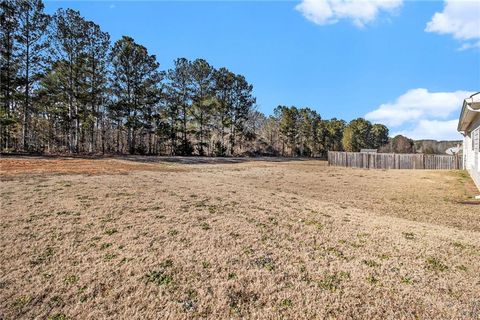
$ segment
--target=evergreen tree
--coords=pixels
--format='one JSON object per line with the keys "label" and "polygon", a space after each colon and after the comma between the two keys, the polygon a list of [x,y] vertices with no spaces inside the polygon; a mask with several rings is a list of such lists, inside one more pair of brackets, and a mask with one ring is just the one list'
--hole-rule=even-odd
{"label": "evergreen tree", "polygon": [[[97,140],[95,134],[101,125],[100,121],[104,120],[101,116],[105,109],[107,100],[109,62],[108,57],[110,46],[110,37],[108,33],[101,31],[100,26],[90,21],[86,23],[85,60],[86,58],[85,70],[86,82],[88,94],[87,99],[90,108],[85,113],[84,122],[89,131],[89,144],[88,151],[93,152],[96,148],[96,144]],[[104,131],[102,131],[102,154],[104,151]]]}
{"label": "evergreen tree", "polygon": [[343,120],[339,120],[334,118],[325,122],[325,126],[326,130],[324,138],[324,152],[331,151],[342,151],[343,147],[342,140],[344,131],[347,123]]}
{"label": "evergreen tree", "polygon": [[191,63],[192,83],[192,116],[196,126],[195,135],[198,141],[197,146],[197,151],[199,155],[205,155],[205,148],[209,145],[206,141],[210,138],[211,124],[211,120],[215,109],[216,103],[215,95],[214,69],[208,62],[202,59],[197,59]]}
{"label": "evergreen tree", "polygon": [[69,120],[67,126],[67,135],[68,147],[71,152],[80,152],[80,135],[82,118],[86,117],[88,90],[88,85],[86,82],[86,71],[87,21],[81,16],[79,12],[71,9],[58,9],[53,18],[53,27],[52,34],[54,39],[52,49],[53,56],[56,61],[64,61],[57,66],[66,82],[64,87]]}
{"label": "evergreen tree", "polygon": [[283,157],[285,154],[285,145],[290,149],[290,156],[297,155],[299,149],[297,144],[299,135],[299,130],[298,123],[299,113],[297,108],[295,107],[278,106],[274,111],[275,116],[279,124],[279,131],[281,135],[282,139],[282,149],[281,153]]}
{"label": "evergreen tree", "polygon": [[167,72],[167,77],[169,89],[169,93],[172,95],[170,103],[176,103],[178,108],[177,110],[180,124],[181,142],[179,152],[182,155],[191,155],[193,151],[193,148],[188,136],[190,131],[188,126],[191,114],[192,98],[192,81],[191,62],[184,58],[180,58],[174,61],[174,68]]}
{"label": "evergreen tree", "polygon": [[351,121],[345,128],[343,137],[342,142],[344,147],[346,151],[352,151],[357,152],[364,148],[372,148],[371,132],[372,126],[370,122],[362,118],[358,118]]}
{"label": "evergreen tree", "polygon": [[216,116],[215,126],[217,131],[217,140],[215,143],[215,155],[220,156],[226,155],[227,149],[225,142],[225,138],[231,125],[232,118],[231,114],[233,106],[235,79],[236,77],[234,73],[225,68],[221,68],[215,71],[215,85],[216,99],[218,103],[215,114]]}
{"label": "evergreen tree", "polygon": [[146,115],[151,114],[151,109],[157,105],[159,97],[159,88],[162,75],[158,70],[159,66],[154,55],[150,55],[145,47],[138,44],[130,37],[124,36],[114,44],[111,54],[112,68],[112,91],[114,95],[114,108],[118,115],[119,124],[124,124],[127,129],[127,140],[128,150],[131,154],[137,152],[137,132],[146,126],[145,119],[152,119]]}
{"label": "evergreen tree", "polygon": [[44,13],[44,5],[42,0],[19,0],[15,2],[16,12],[18,19],[16,38],[19,64],[19,81],[24,89],[22,93],[23,97],[22,124],[22,141],[23,149],[27,150],[29,146],[29,129],[30,115],[32,107],[32,90],[38,82],[43,73],[47,59],[46,50],[49,46],[49,39],[47,36],[48,27],[51,17]]}
{"label": "evergreen tree", "polygon": [[12,127],[16,124],[17,120],[14,109],[15,89],[17,81],[18,61],[15,57],[16,45],[15,36],[18,25],[18,20],[16,16],[16,9],[14,1],[8,0],[4,0],[0,2],[0,105],[0,133],[1,137],[0,146],[0,150],[7,150],[12,147],[11,135]]}
{"label": "evergreen tree", "polygon": [[61,60],[53,63],[50,69],[42,79],[36,92],[37,98],[37,110],[44,115],[44,118],[48,121],[47,132],[45,133],[46,139],[46,149],[48,152],[69,150],[70,144],[69,136],[70,122],[68,86],[68,66],[66,61]]}
{"label": "evergreen tree", "polygon": [[161,119],[158,126],[157,133],[163,138],[169,141],[169,145],[170,155],[174,155],[178,154],[178,149],[177,136],[180,131],[180,110],[179,106],[181,102],[180,96],[175,89],[171,86],[167,85],[165,88],[165,107],[161,111]]}
{"label": "evergreen tree", "polygon": [[230,134],[229,138],[230,144],[230,154],[234,155],[238,136],[245,137],[247,132],[246,128],[246,124],[253,110],[253,107],[256,101],[252,94],[253,86],[249,84],[244,77],[240,75],[235,75],[231,96],[232,94],[232,104],[229,105],[230,109],[228,113],[230,118],[228,122],[230,126]]}
{"label": "evergreen tree", "polygon": [[314,156],[319,153],[320,149],[320,140],[318,135],[319,131],[319,127],[321,122],[321,118],[319,114],[315,111],[309,108],[303,108],[299,110],[299,130],[300,134],[299,153],[302,156]]}
{"label": "evergreen tree", "polygon": [[389,142],[389,135],[388,137],[389,132],[388,128],[384,125],[380,124],[374,124],[371,129],[371,143],[370,143],[372,148],[377,149],[385,145]]}

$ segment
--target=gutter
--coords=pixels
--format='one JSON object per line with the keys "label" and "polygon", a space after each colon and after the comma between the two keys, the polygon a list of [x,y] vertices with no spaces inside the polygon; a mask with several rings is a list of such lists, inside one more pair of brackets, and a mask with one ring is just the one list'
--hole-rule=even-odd
{"label": "gutter", "polygon": [[[465,130],[461,130],[462,124],[462,117],[463,119],[465,114],[466,115],[467,111],[469,112],[480,113],[480,109],[473,109],[469,104],[474,102],[473,99],[474,96],[479,95],[480,95],[480,92],[476,92],[469,97],[464,100],[463,107],[460,115],[459,122],[457,129],[457,131],[458,131],[464,135],[465,135],[466,131]],[[472,100],[469,102],[467,102],[467,100]]]}

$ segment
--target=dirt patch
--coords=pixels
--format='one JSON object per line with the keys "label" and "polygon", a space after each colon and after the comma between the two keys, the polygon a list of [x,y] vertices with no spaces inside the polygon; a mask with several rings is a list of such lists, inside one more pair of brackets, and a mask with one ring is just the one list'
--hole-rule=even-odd
{"label": "dirt patch", "polygon": [[471,180],[462,172],[416,171],[379,171],[328,167],[320,161],[209,163],[170,164],[154,161],[146,163],[135,160],[48,160],[2,159],[2,171],[7,178],[0,185],[0,317],[7,319],[30,318],[114,319],[125,318],[248,318],[263,319],[286,318],[304,319],[321,318],[478,318],[478,284],[480,280],[480,216],[477,206],[460,204],[474,196]]}

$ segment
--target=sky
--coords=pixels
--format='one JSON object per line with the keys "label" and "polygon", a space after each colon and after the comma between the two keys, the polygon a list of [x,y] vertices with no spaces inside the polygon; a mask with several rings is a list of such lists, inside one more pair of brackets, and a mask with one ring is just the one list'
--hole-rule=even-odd
{"label": "sky", "polygon": [[226,67],[233,72],[244,75],[253,86],[259,110],[269,116],[277,105],[308,107],[316,110],[324,119],[341,118],[348,121],[362,116],[373,122],[386,124],[390,130],[390,135],[403,134],[415,139],[457,140],[462,138],[456,129],[463,99],[480,89],[480,0],[459,1],[355,0],[247,1],[47,1],[46,10],[49,14],[61,7],[79,10],[86,19],[94,21],[110,34],[113,42],[123,35],[131,36],[156,56],[163,70],[170,68],[175,58],[184,57],[191,59],[203,58],[216,67]]}

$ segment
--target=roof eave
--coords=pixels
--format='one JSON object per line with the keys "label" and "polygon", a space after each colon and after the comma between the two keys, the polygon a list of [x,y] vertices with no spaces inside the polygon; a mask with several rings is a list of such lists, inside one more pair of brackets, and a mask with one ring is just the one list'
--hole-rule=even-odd
{"label": "roof eave", "polygon": [[467,100],[466,98],[463,102],[463,104],[461,112],[459,119],[458,128],[457,126],[457,131],[466,133],[465,132],[468,126],[468,124],[466,121],[466,113],[468,112],[467,105]]}
{"label": "roof eave", "polygon": [[479,92],[465,99],[463,102],[462,110],[460,116],[458,125],[457,130],[458,131],[465,135],[467,130],[473,119],[476,114],[480,114],[480,102],[474,101],[473,96],[480,94],[480,92]]}

